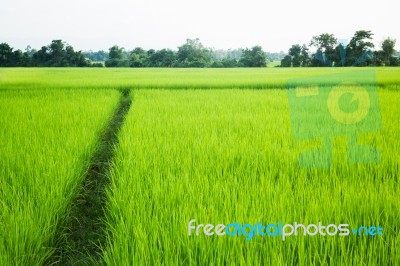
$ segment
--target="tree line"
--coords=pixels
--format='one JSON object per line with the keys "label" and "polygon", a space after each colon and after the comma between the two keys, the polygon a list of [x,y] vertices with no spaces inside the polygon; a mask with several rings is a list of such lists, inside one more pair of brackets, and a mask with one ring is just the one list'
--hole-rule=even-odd
{"label": "tree line", "polygon": [[[199,39],[187,39],[176,51],[168,49],[156,50],[152,49],[148,50],[138,47],[130,51],[116,45],[112,46],[108,51],[87,52],[77,51],[70,45],[60,40],[54,40],[48,45],[36,50],[28,46],[25,51],[15,50],[7,43],[0,43],[0,67],[137,67],[198,67],[202,68],[207,67],[221,68],[238,67],[265,67],[269,61],[281,61],[280,67],[311,67],[334,66],[400,66],[399,54],[395,50],[396,39],[387,38],[382,42],[381,49],[375,50],[372,41],[373,32],[361,30],[356,32],[348,44],[341,43],[333,34],[324,33],[313,37],[309,45],[292,45],[287,54],[283,53],[270,53],[264,52],[261,46],[255,46],[251,48],[227,50],[217,50],[204,47]],[[316,51],[311,53],[311,49]]]}
{"label": "tree line", "polygon": [[[295,44],[288,50],[288,54],[281,61],[281,67],[316,67],[349,66],[400,66],[399,54],[395,50],[396,40],[389,37],[384,39],[379,50],[374,50],[375,46],[372,41],[373,35],[372,31],[358,30],[348,43],[339,42],[337,38],[332,34],[324,33],[313,37],[308,46],[304,44],[303,45]],[[316,51],[310,55],[310,48],[314,48]]]}
{"label": "tree line", "polygon": [[255,46],[251,48],[230,50],[226,51],[209,49],[204,47],[198,39],[187,39],[183,45],[179,46],[177,51],[166,49],[157,50],[151,49],[147,51],[139,47],[135,48],[131,51],[127,51],[123,48],[115,45],[110,48],[108,53],[104,51],[90,52],[75,51],[74,48],[61,40],[53,40],[50,45],[44,46],[39,50],[35,50],[28,46],[25,52],[18,50],[14,50],[8,43],[0,43],[0,67],[104,67],[184,67],[261,67],[266,67],[268,60],[267,55],[276,58],[280,54],[265,53],[260,46]]}
{"label": "tree line", "polygon": [[226,51],[209,49],[204,47],[198,39],[187,39],[185,44],[179,46],[177,51],[166,49],[157,50],[151,49],[146,51],[142,48],[138,47],[127,53],[123,48],[116,45],[110,48],[108,58],[105,62],[105,67],[178,67],[185,68],[196,67],[200,68],[209,67],[265,67],[267,64],[267,55],[260,46],[255,46],[251,48],[231,50]]}
{"label": "tree line", "polygon": [[39,50],[34,50],[29,45],[23,53],[21,50],[15,50],[6,43],[0,43],[0,67],[86,67],[91,65],[90,61],[86,59],[81,51],[75,51],[73,47],[60,40],[53,40],[50,45],[44,46]]}

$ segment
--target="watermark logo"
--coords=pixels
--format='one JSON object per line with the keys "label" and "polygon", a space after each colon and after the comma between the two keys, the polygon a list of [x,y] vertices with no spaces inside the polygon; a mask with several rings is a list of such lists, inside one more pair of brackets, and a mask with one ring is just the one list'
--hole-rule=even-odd
{"label": "watermark logo", "polygon": [[[375,146],[359,143],[358,134],[380,131],[381,127],[381,118],[375,69],[362,70],[288,80],[287,85],[292,132],[295,139],[300,141],[318,139],[322,141],[321,148],[314,150],[304,151],[299,158],[299,166],[303,168],[328,168],[332,166],[332,142],[334,137],[341,136],[347,136],[347,158],[349,163],[375,163],[380,161],[379,153]],[[371,57],[367,51],[356,63],[359,64]],[[327,58],[321,55],[321,61],[327,62]],[[345,58],[345,48],[341,55]]]}
{"label": "watermark logo", "polygon": [[307,224],[307,225],[295,222],[292,224],[285,224],[281,222],[275,223],[264,223],[260,221],[258,223],[252,224],[248,223],[242,224],[238,222],[231,223],[227,225],[223,224],[208,224],[196,223],[195,218],[189,221],[187,229],[188,236],[200,236],[198,235],[215,236],[243,237],[248,241],[249,241],[258,236],[265,237],[279,237],[283,241],[292,236],[314,236],[319,235],[324,237],[328,236],[332,237],[337,235],[343,237],[352,235],[357,236],[383,236],[383,228],[379,226],[360,226],[351,228],[349,224],[332,224],[324,225],[321,221],[316,224]]}

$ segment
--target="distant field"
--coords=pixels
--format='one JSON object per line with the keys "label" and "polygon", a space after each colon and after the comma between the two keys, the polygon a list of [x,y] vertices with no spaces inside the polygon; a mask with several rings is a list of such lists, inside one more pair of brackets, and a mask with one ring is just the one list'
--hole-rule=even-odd
{"label": "distant field", "polygon": [[[164,89],[187,89],[191,88],[195,89],[200,88],[208,89],[219,88],[223,89],[242,88],[254,89],[277,88],[284,88],[288,79],[294,78],[316,76],[331,74],[364,70],[369,68],[259,68],[251,69],[247,68],[225,69],[167,69],[163,68],[159,69],[134,69],[130,68],[116,69],[110,69],[54,68],[28,68],[4,69],[0,69],[0,89],[27,89],[44,88],[48,89],[71,88],[116,88],[153,89],[157,88]],[[378,86],[397,89],[400,83],[400,68],[376,68]]]}
{"label": "distant field", "polygon": [[[43,265],[65,261],[58,252],[65,236],[61,229],[70,215],[71,208],[88,171],[102,171],[89,165],[103,138],[103,131],[111,127],[120,96],[126,94],[133,100],[121,129],[117,134],[118,143],[111,147],[115,152],[108,172],[99,173],[109,179],[104,200],[105,213],[101,220],[101,231],[106,239],[95,255],[86,250],[78,250],[86,263],[113,265],[210,265],[396,265],[400,264],[400,203],[399,199],[400,149],[400,128],[398,122],[400,115],[400,68],[310,68],[288,69],[275,68],[255,69],[109,69],[17,68],[0,70],[0,265]],[[343,77],[355,78],[369,90],[376,90],[379,100],[378,112],[383,127],[357,135],[356,142],[374,145],[380,153],[380,161],[373,163],[348,163],[348,135],[338,134],[332,140],[332,167],[325,169],[299,167],[299,156],[304,150],[321,147],[321,138],[301,140],[294,138],[290,94],[286,89],[289,83],[300,79],[301,93],[313,95],[316,85],[329,89]],[[195,218],[197,223],[255,223],[259,221],[291,223],[348,223],[352,226],[383,226],[384,236],[294,236],[283,241],[279,238],[255,236],[249,241],[243,236],[228,237],[206,236],[188,236],[188,222]],[[336,133],[336,125],[319,118],[324,115],[315,108],[296,106],[301,113],[309,118],[307,123],[318,120],[318,128]],[[359,72],[375,69],[376,77],[359,80]],[[328,105],[324,100],[313,100],[313,107]],[[93,221],[93,227],[99,226],[98,221]],[[344,87],[355,87],[344,82]]]}

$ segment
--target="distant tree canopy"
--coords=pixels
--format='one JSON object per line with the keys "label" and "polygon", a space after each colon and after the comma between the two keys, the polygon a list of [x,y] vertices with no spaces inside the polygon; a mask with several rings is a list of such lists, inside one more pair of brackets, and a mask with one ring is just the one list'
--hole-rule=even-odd
{"label": "distant tree canopy", "polygon": [[[346,61],[345,65],[349,66],[354,65],[362,66],[371,65],[371,58],[372,54],[368,56],[367,54],[368,51],[372,51],[374,48],[374,44],[372,43],[372,39],[373,33],[370,31],[361,30],[356,32],[350,41],[346,48]],[[370,58],[363,58],[364,54]]]}
{"label": "distant tree canopy", "polygon": [[53,40],[49,45],[41,47],[38,51],[28,46],[24,51],[16,50],[6,43],[0,43],[0,67],[126,67],[180,67],[184,68],[195,67],[201,68],[208,67],[218,68],[241,67],[266,67],[268,62],[281,60],[280,67],[318,67],[341,66],[400,66],[400,53],[395,50],[396,40],[391,38],[386,38],[381,44],[381,50],[374,50],[373,35],[372,31],[358,30],[347,45],[341,44],[333,34],[325,33],[312,37],[309,45],[293,44],[287,54],[283,52],[275,53],[264,52],[261,46],[255,46],[251,48],[240,49],[218,50],[204,47],[199,39],[187,39],[185,43],[178,47],[177,51],[166,49],[156,50],[152,49],[148,50],[138,47],[130,51],[116,45],[110,47],[108,51],[75,51],[74,48],[61,40]]}
{"label": "distant tree canopy", "polygon": [[109,55],[107,51],[99,50],[101,51],[94,51],[90,50],[90,51],[83,52],[83,55],[88,59],[91,61],[96,62],[103,62],[109,59]]}
{"label": "distant tree canopy", "polygon": [[309,48],[304,44],[301,48],[299,44],[292,45],[288,52],[288,55],[281,60],[281,67],[306,67],[310,66],[315,67],[344,66],[400,66],[399,57],[396,53],[395,48],[396,40],[389,38],[385,39],[382,43],[381,50],[374,51],[374,45],[372,41],[373,37],[372,31],[360,30],[354,33],[354,35],[346,46],[338,41],[336,37],[333,34],[325,33],[312,37],[309,47],[315,49],[315,51],[310,57],[309,52]]}
{"label": "distant tree canopy", "polygon": [[0,46],[0,66],[5,67],[11,66],[15,65],[15,60],[18,59],[19,55],[18,51],[15,55],[13,52],[13,48],[12,48],[6,43],[1,43]]}
{"label": "distant tree canopy", "polygon": [[266,53],[262,50],[261,46],[254,46],[253,48],[249,49],[245,49],[241,58],[239,62],[245,67],[266,67],[267,63]]}
{"label": "distant tree canopy", "polygon": [[53,40],[49,45],[41,47],[39,50],[34,50],[29,45],[23,53],[21,50],[15,50],[6,43],[0,43],[0,67],[105,67],[180,67],[184,68],[195,67],[201,68],[208,67],[265,67],[268,59],[275,60],[283,58],[284,53],[265,53],[259,45],[249,49],[218,50],[205,48],[199,39],[187,39],[185,43],[178,47],[177,51],[166,49],[157,50],[151,49],[147,51],[141,47],[137,47],[130,51],[116,45],[110,47],[108,52],[102,50],[98,51],[76,52],[74,48],[61,40]]}
{"label": "distant tree canopy", "polygon": [[199,40],[200,39],[187,39],[185,44],[179,47],[177,53],[177,67],[205,67],[210,64],[211,60],[211,54],[210,50],[205,48]]}
{"label": "distant tree canopy", "polygon": [[216,50],[205,48],[199,39],[187,39],[183,45],[179,46],[177,52],[167,49],[157,50],[151,49],[147,51],[139,47],[133,49],[128,56],[124,56],[125,52],[123,48],[116,46],[110,48],[108,58],[105,62],[106,67],[178,67],[185,68],[194,67],[198,68],[211,67],[222,67],[226,68],[231,67],[265,67],[267,62],[267,55],[260,46],[256,46],[250,49],[220,50]]}
{"label": "distant tree canopy", "polygon": [[301,57],[301,46],[298,44],[294,45],[289,49],[289,56],[291,56],[291,59],[293,67],[300,67],[302,62]]}
{"label": "distant tree canopy", "polygon": [[0,43],[0,66],[5,67],[28,67],[32,66],[45,67],[82,67],[89,66],[90,62],[85,57],[81,51],[74,51],[73,47],[59,40],[53,40],[49,46],[43,46],[39,51],[33,50],[28,46],[24,53],[20,50],[15,50],[6,43]]}
{"label": "distant tree canopy", "polygon": [[394,56],[396,52],[395,49],[396,41],[395,39],[387,38],[382,42],[381,47],[380,54],[376,57],[380,59],[380,62],[385,65],[396,65],[396,62],[398,66],[399,64],[399,58],[398,58],[400,54],[397,54],[397,57]]}
{"label": "distant tree canopy", "polygon": [[291,67],[292,65],[292,57],[290,55],[286,55],[281,61],[281,67]]}
{"label": "distant tree canopy", "polygon": [[[286,54],[282,52],[278,53],[267,53],[259,46],[243,49],[218,50],[205,48],[198,39],[187,39],[183,45],[179,46],[177,51],[166,49],[157,50],[151,49],[147,51],[139,47],[134,48],[132,51],[127,51],[123,48],[116,45],[112,46],[108,52],[102,50],[98,51],[76,52],[73,47],[60,40],[53,40],[50,45],[41,47],[39,50],[33,50],[29,45],[23,53],[21,50],[15,50],[6,43],[0,43],[0,67],[13,67],[18,66],[27,67],[31,66],[46,67],[104,67],[149,67],[225,67],[265,67],[268,61],[281,60]],[[305,50],[302,47],[302,57]]]}
{"label": "distant tree canopy", "polygon": [[44,46],[37,50],[32,50],[29,45],[23,53],[21,50],[14,50],[11,46],[6,43],[0,43],[0,67],[102,67],[105,65],[107,67],[212,67],[211,50],[204,48],[198,39],[192,40],[188,39],[186,44],[182,45],[177,52],[168,49],[164,49],[157,51],[151,49],[147,51],[139,47],[136,48],[131,51],[127,51],[123,48],[116,45],[110,48],[108,52],[103,51],[75,52],[73,47],[60,40],[53,40],[48,46]]}

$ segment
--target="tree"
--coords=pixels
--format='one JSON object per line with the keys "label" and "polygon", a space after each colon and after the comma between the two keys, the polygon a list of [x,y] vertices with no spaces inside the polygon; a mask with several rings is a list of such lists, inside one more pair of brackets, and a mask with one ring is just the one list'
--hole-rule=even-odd
{"label": "tree", "polygon": [[15,62],[18,62],[19,67],[20,66],[59,67],[82,67],[89,66],[89,63],[84,56],[81,51],[76,52],[73,47],[67,44],[61,40],[53,40],[49,46],[43,46],[39,51],[32,50],[29,45],[23,54],[19,49],[15,55]]}
{"label": "tree", "polygon": [[310,60],[309,51],[308,47],[304,44],[303,45],[301,48],[301,54],[300,56],[301,64],[304,68],[305,67],[309,66],[311,62]]}
{"label": "tree", "polygon": [[332,34],[324,33],[317,36],[313,36],[311,42],[310,41],[310,46],[313,46],[325,53],[329,50],[333,50],[337,43],[337,38]]}
{"label": "tree", "polygon": [[109,59],[105,61],[106,68],[107,67],[118,67],[122,66],[123,55],[123,51],[124,49],[116,45],[113,45],[109,50]]}
{"label": "tree", "polygon": [[69,66],[86,67],[91,65],[91,62],[85,58],[84,54],[80,51],[76,52],[75,51],[74,62],[74,63]]}
{"label": "tree", "polygon": [[14,51],[11,59],[10,66],[17,66],[15,67],[27,66],[28,64],[28,59],[26,55],[20,50],[15,50],[17,51]]}
{"label": "tree", "polygon": [[50,66],[58,67],[61,66],[68,66],[68,60],[67,60],[64,48],[65,44],[60,40],[53,40],[49,46],[48,48],[50,60],[46,63]]}
{"label": "tree", "polygon": [[176,55],[173,51],[166,49],[161,49],[163,50],[156,51],[153,53],[148,54],[148,66],[155,67],[173,67],[176,63],[176,59],[177,61]]}
{"label": "tree", "polygon": [[317,36],[313,36],[309,46],[314,46],[317,50],[315,54],[313,54],[312,59],[312,66],[332,66],[334,57],[335,57],[335,48],[337,44],[337,38],[332,34],[324,33]]}
{"label": "tree", "polygon": [[65,55],[68,62],[68,65],[71,66],[76,65],[78,58],[73,48],[73,47],[68,45],[65,49]]}
{"label": "tree", "polygon": [[367,52],[374,48],[374,44],[371,42],[373,34],[371,31],[360,30],[356,31],[346,48],[346,59],[347,65],[368,65],[370,61],[370,57]]}
{"label": "tree", "polygon": [[243,50],[243,53],[241,58],[239,62],[242,65],[246,67],[266,67],[267,63],[266,53],[263,50],[261,46],[255,46],[252,48]]}
{"label": "tree", "polygon": [[7,43],[1,43],[0,46],[0,66],[2,67],[6,67],[11,66],[11,63],[13,55],[13,48],[8,45]]}
{"label": "tree", "polygon": [[305,67],[310,65],[310,60],[309,51],[308,47],[304,44],[301,46],[298,44],[296,44],[291,46],[291,47],[288,51],[288,55],[285,56],[281,61],[281,67],[301,67],[301,66]]}
{"label": "tree", "polygon": [[[129,66],[132,67],[143,67],[147,66],[147,54],[145,50],[142,48],[138,47],[131,51],[131,52],[129,60],[130,60]],[[153,50],[149,52],[151,53],[150,54],[154,52],[154,50]]]}
{"label": "tree", "polygon": [[296,45],[291,45],[293,46],[289,49],[288,53],[291,57],[292,61],[292,66],[295,67],[300,67],[302,62],[301,57],[301,53],[302,49],[300,45],[298,44],[294,44]]}
{"label": "tree", "polygon": [[36,52],[38,52],[34,49],[32,49],[30,45],[28,45],[25,50],[24,54],[25,60],[25,66],[29,67],[30,66],[34,66],[33,57]]}
{"label": "tree", "polygon": [[291,67],[292,65],[292,57],[290,55],[286,55],[281,61],[281,67]]}
{"label": "tree", "polygon": [[211,51],[212,59],[212,63],[210,66],[214,68],[227,68],[238,67],[239,65],[239,61],[242,57],[243,51],[242,49],[237,49],[231,50],[233,49],[224,50],[220,49],[216,50],[217,49],[212,49]]}
{"label": "tree", "polygon": [[400,66],[400,59],[396,57],[391,57],[389,63],[390,66]]}
{"label": "tree", "polygon": [[50,58],[49,51],[48,52],[48,47],[44,46],[42,46],[41,49],[36,52],[33,56],[34,65],[37,66],[46,66],[46,64]]}
{"label": "tree", "polygon": [[394,39],[388,38],[384,40],[381,45],[382,51],[383,60],[385,65],[391,65],[391,59],[393,56],[395,52],[395,50],[396,40]]}
{"label": "tree", "polygon": [[112,46],[109,50],[109,59],[123,59],[123,55],[122,57],[123,52],[123,48],[121,48],[116,45]]}
{"label": "tree", "polygon": [[233,59],[223,58],[223,59],[216,61],[214,61],[211,65],[212,68],[229,68],[238,67],[239,65],[237,60]]}
{"label": "tree", "polygon": [[178,65],[182,67],[205,67],[209,65],[211,61],[211,52],[203,46],[199,39],[187,39],[185,44],[184,44],[178,48],[177,57],[178,61]]}
{"label": "tree", "polygon": [[346,46],[345,46],[341,43],[340,43],[336,46],[333,57],[334,66],[342,66],[340,67],[346,66]]}

